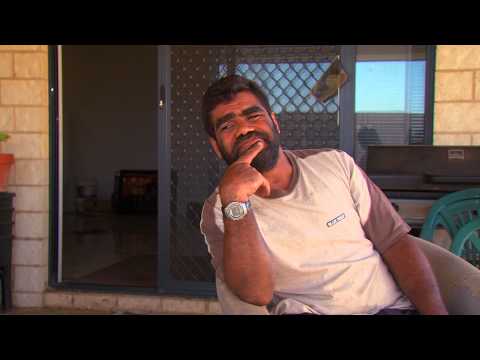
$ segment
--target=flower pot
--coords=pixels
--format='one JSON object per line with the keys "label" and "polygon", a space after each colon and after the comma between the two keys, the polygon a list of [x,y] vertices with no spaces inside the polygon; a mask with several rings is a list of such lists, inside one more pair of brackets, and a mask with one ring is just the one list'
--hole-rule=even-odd
{"label": "flower pot", "polygon": [[7,191],[8,180],[10,172],[11,166],[12,166],[14,162],[14,158],[13,154],[0,154],[0,192],[4,192]]}

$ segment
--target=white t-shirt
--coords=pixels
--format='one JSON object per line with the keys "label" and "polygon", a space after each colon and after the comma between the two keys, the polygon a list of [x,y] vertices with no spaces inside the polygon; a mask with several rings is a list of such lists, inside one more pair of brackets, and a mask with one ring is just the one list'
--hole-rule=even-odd
{"label": "white t-shirt", "polygon": [[218,189],[206,200],[202,211],[201,230],[205,238],[216,272],[218,297],[224,313],[233,314],[287,314],[303,313],[326,314],[374,314],[385,308],[414,308],[398,287],[380,255],[411,229],[397,213],[381,190],[369,179],[348,154],[338,150],[322,149],[318,150],[284,151],[294,167],[294,179],[289,193],[279,198],[267,199],[253,195],[250,199],[257,223],[271,257],[274,275],[274,298],[267,308],[244,303],[230,291],[224,282],[222,265],[223,249],[223,219]]}

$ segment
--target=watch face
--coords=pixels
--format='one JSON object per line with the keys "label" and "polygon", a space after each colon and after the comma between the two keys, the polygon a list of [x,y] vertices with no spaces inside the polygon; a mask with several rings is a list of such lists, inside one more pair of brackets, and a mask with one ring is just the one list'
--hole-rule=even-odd
{"label": "watch face", "polygon": [[243,207],[239,206],[236,206],[231,209],[231,216],[235,218],[241,217],[244,214]]}
{"label": "watch face", "polygon": [[238,220],[242,218],[246,215],[247,211],[247,209],[245,205],[241,203],[235,202],[228,205],[225,210],[225,213],[227,217],[233,220]]}

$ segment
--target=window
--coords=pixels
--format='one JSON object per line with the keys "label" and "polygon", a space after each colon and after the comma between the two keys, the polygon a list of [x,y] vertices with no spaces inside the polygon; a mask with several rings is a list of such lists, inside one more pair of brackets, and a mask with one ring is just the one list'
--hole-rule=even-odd
{"label": "window", "polygon": [[425,89],[425,61],[359,61],[356,65],[355,113],[424,113]]}
{"label": "window", "polygon": [[373,46],[359,45],[356,52],[355,75],[354,155],[357,163],[365,169],[368,156],[368,146],[380,144],[397,145],[412,144],[423,144],[427,142],[426,130],[426,122],[431,121],[425,112],[428,106],[426,95],[428,87],[433,85],[426,82],[428,78],[427,67],[427,46],[407,45],[377,45]]}
{"label": "window", "polygon": [[340,143],[339,104],[339,95],[324,103],[319,102],[311,93],[312,88],[330,66],[332,60],[340,54],[340,46],[281,46],[240,46],[232,47],[230,62],[219,65],[218,78],[230,73],[235,73],[257,82],[265,91],[268,97],[272,111],[276,113],[281,125],[283,136],[281,140],[283,147],[288,149],[329,147],[338,148]]}
{"label": "window", "polygon": [[261,64],[257,63],[249,64],[244,63],[236,66],[236,73],[245,77],[251,80],[257,80],[262,87],[266,90],[272,110],[278,115],[284,111],[291,113],[295,112],[308,113],[308,112],[319,113],[326,111],[334,114],[338,109],[335,99],[329,101],[325,104],[318,102],[311,94],[311,90],[329,66],[330,62],[315,63],[310,62],[306,63],[273,63]]}

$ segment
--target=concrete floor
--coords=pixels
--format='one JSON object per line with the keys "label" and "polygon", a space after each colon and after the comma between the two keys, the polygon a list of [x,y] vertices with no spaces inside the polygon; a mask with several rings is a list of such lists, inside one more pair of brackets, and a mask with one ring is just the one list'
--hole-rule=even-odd
{"label": "concrete floor", "polygon": [[0,316],[5,315],[171,315],[195,315],[188,313],[159,313],[151,314],[147,313],[143,314],[140,312],[118,311],[103,311],[95,310],[77,309],[55,308],[14,308],[6,312],[0,311]]}
{"label": "concrete floor", "polygon": [[125,313],[115,313],[111,311],[86,310],[80,309],[75,309],[53,308],[14,308],[4,313],[0,312],[0,315],[114,315],[127,314]]}

